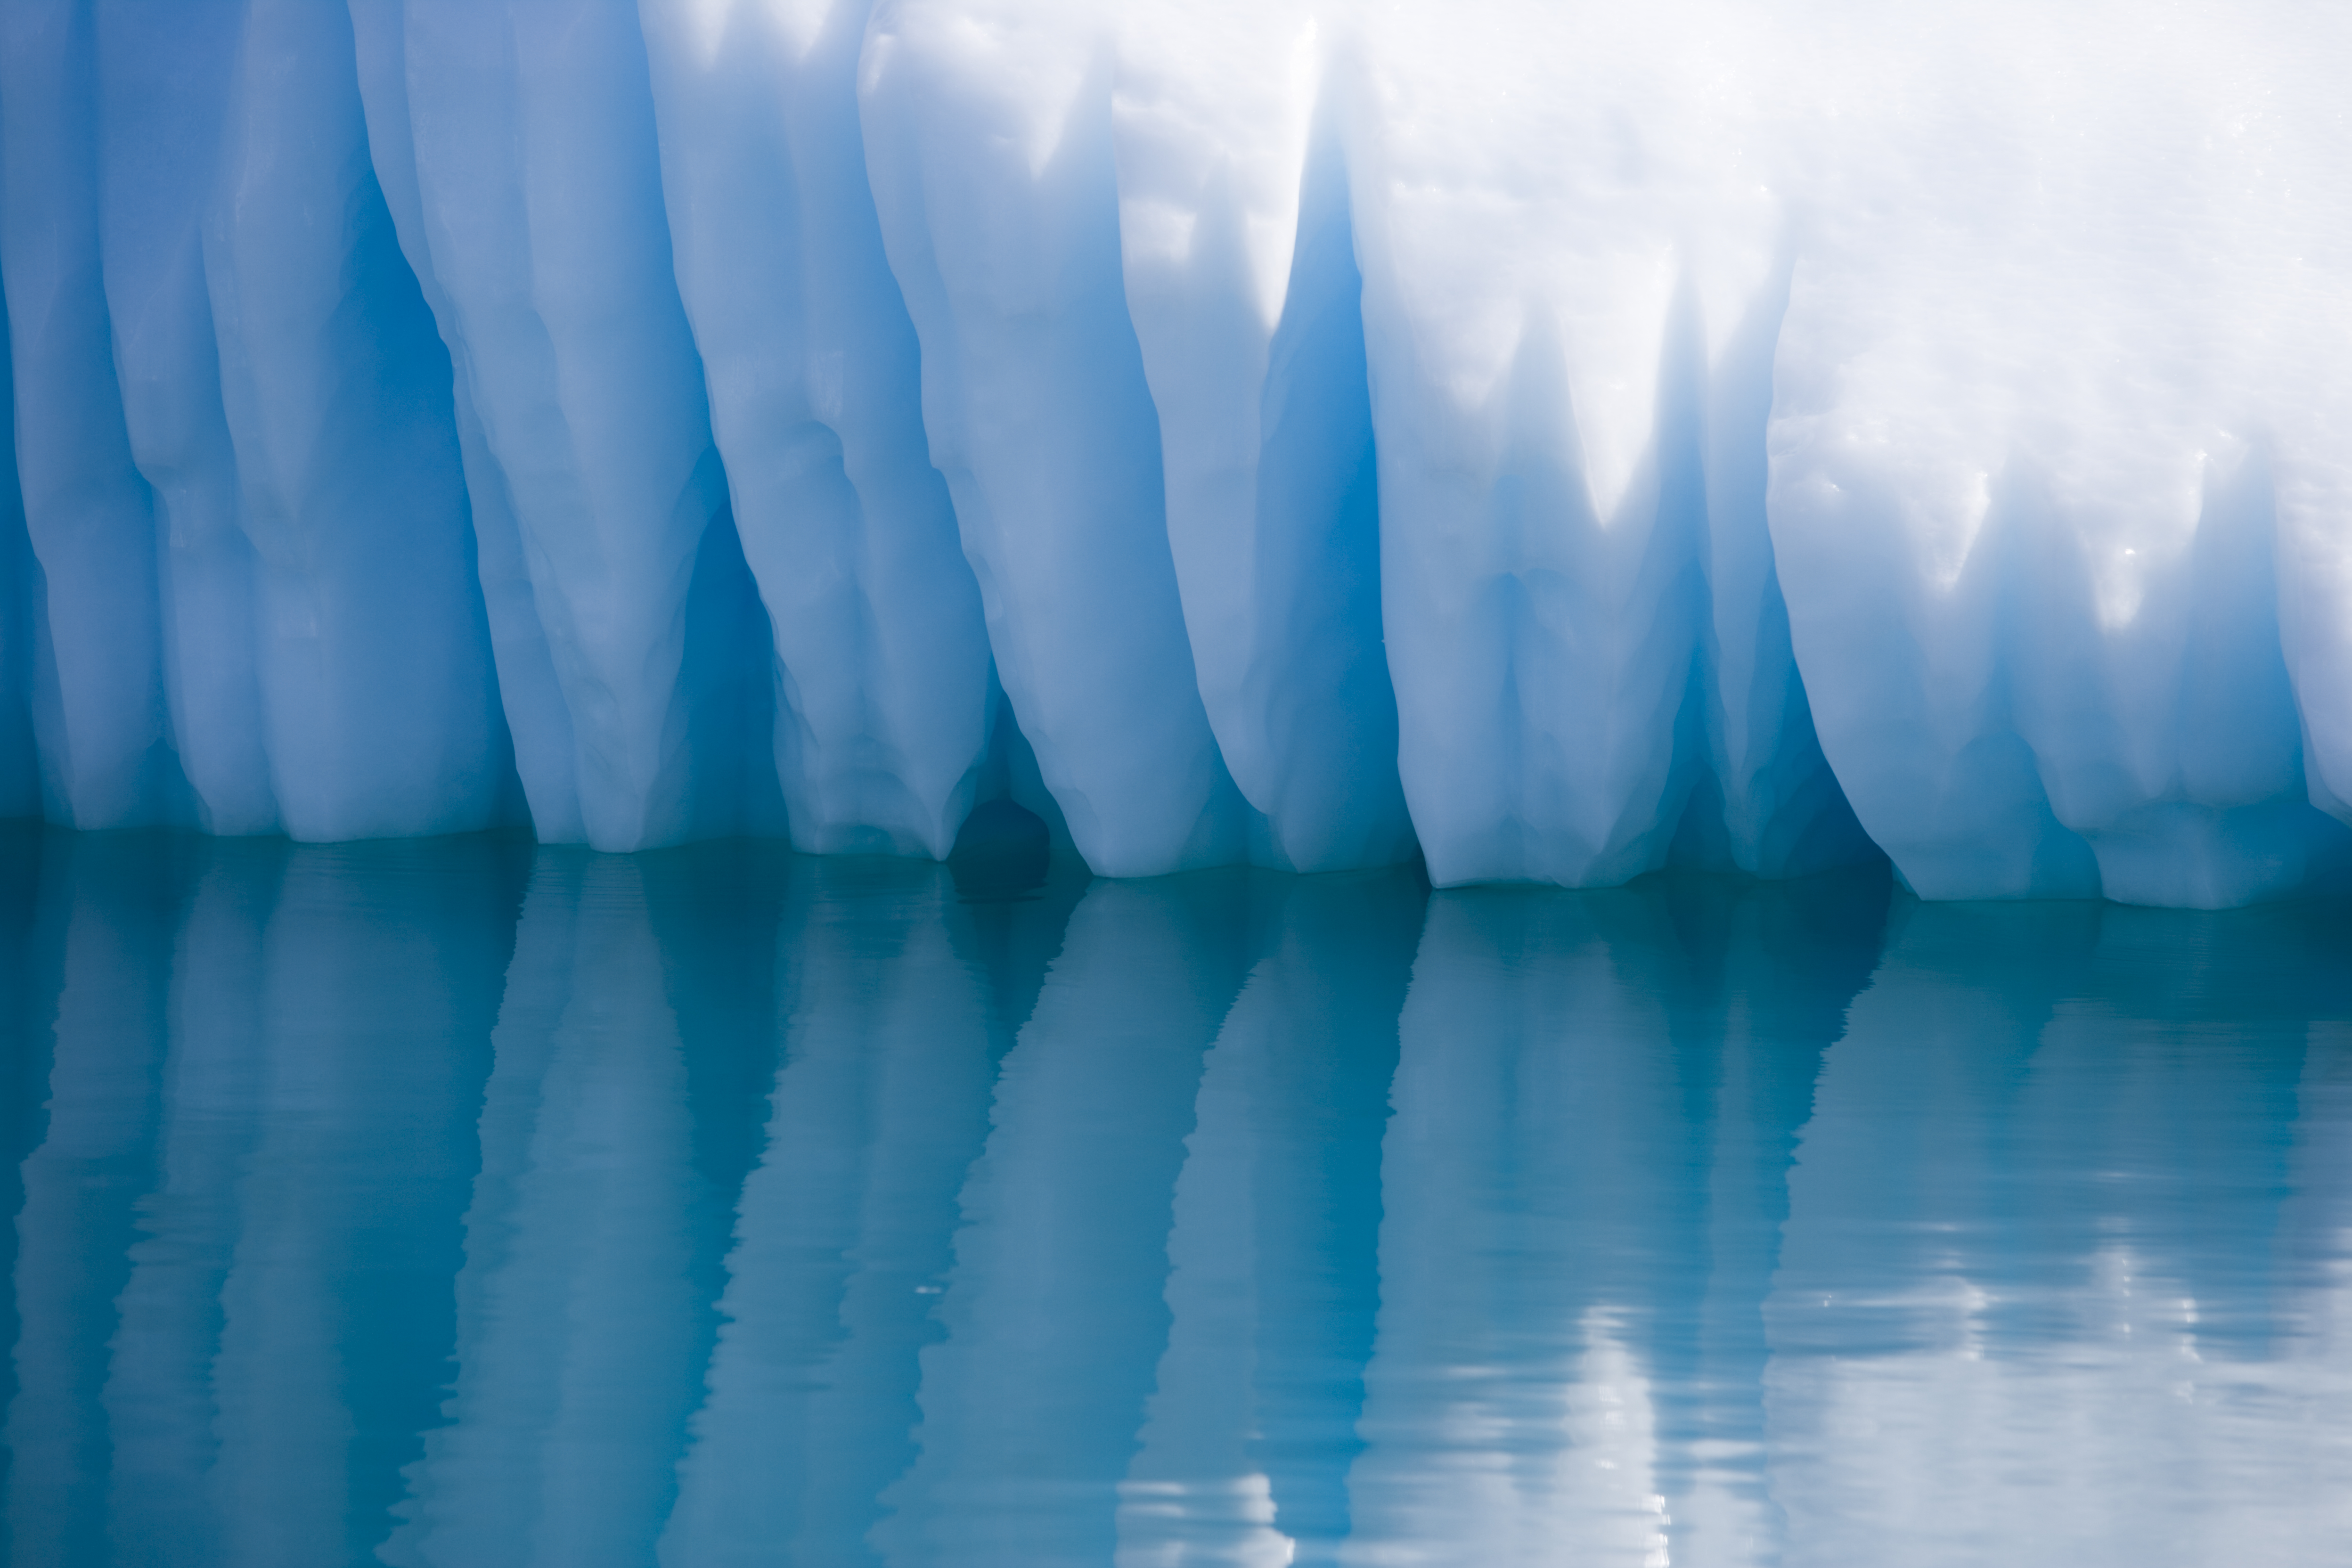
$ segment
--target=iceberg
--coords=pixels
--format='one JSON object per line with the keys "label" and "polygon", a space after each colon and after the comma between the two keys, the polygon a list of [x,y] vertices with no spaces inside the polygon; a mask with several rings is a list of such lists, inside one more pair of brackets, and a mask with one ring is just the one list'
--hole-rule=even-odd
{"label": "iceberg", "polygon": [[731,835],[785,837],[802,851],[945,858],[981,806],[1008,801],[1105,877],[1247,863],[1308,873],[1423,861],[1432,881],[1612,885],[1674,863],[1791,878],[1881,856],[1924,899],[2084,899],[2221,908],[2352,883],[2352,144],[2336,79],[2352,18],[2273,4],[1935,7],[1267,0],[205,0],[157,11],[115,0],[21,0],[0,16],[0,225],[14,481],[0,486],[0,810],[90,829],[158,824],[324,842],[509,827],[619,852]]}

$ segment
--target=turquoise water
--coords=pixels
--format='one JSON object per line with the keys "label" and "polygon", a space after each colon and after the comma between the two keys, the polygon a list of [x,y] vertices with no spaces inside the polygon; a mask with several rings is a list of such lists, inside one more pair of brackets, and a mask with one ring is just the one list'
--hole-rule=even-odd
{"label": "turquoise water", "polygon": [[2189,914],[2095,905],[1927,906],[1868,875],[1788,886],[1667,877],[1618,891],[1428,890],[1412,873],[1085,883],[1013,837],[950,866],[800,857],[744,842],[618,858],[492,838],[332,847],[15,830],[0,845],[0,1138],[5,1138],[5,1495],[9,1562],[23,1564],[1059,1564],[2311,1563],[2352,1562],[2352,922],[2336,908]]}

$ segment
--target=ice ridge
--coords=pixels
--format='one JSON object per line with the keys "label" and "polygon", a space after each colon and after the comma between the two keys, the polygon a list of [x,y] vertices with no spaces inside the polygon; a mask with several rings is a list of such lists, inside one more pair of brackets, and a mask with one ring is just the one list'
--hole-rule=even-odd
{"label": "ice ridge", "polygon": [[1675,861],[1790,878],[1885,852],[1917,894],[2224,906],[2352,884],[2352,136],[2333,64],[2352,56],[2352,16],[2278,4],[1949,7],[1178,0],[18,0],[0,13],[0,253],[14,442],[0,497],[0,810],[93,829],[162,823],[326,841],[510,826],[621,852],[726,834],[786,834],[803,850],[945,857],[976,804],[1013,799],[1105,876],[1248,862],[1311,872],[1424,858],[1433,880],[1613,884]]}

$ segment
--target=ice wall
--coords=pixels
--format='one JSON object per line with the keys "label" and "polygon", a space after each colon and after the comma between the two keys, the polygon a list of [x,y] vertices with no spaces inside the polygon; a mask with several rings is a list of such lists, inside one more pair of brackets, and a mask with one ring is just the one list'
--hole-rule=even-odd
{"label": "ice wall", "polygon": [[1880,13],[1851,4],[1631,7],[1069,0],[24,0],[0,21],[0,287],[6,294],[16,482],[0,514],[0,805],[93,828],[157,821],[326,840],[529,823],[541,838],[620,850],[748,831],[816,851],[944,855],[976,803],[1012,797],[1111,876],[1241,862],[1317,871],[1424,858],[1434,880],[1611,884],[1674,861],[1795,876],[1885,851],[1921,895],[2238,904],[2352,878],[2352,207],[2337,191],[2352,142],[2330,76],[2352,20],[2268,5]]}

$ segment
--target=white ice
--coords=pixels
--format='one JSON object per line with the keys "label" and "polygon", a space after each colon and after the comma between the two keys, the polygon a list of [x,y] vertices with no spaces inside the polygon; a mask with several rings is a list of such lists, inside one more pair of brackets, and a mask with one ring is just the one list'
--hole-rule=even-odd
{"label": "white ice", "polygon": [[328,840],[529,824],[541,838],[622,850],[751,832],[817,851],[944,856],[975,804],[1009,796],[1106,876],[1246,862],[1311,872],[1424,858],[1433,880],[1612,884],[1674,862],[1793,877],[1883,851],[1926,898],[2093,897],[2210,907],[2298,894],[2352,876],[2352,128],[2339,104],[2352,17],[2286,4],[1869,5],[1291,0],[205,0],[152,14],[124,0],[23,0],[0,16],[0,241],[15,444],[0,521],[0,808],[89,828],[157,823]]}

